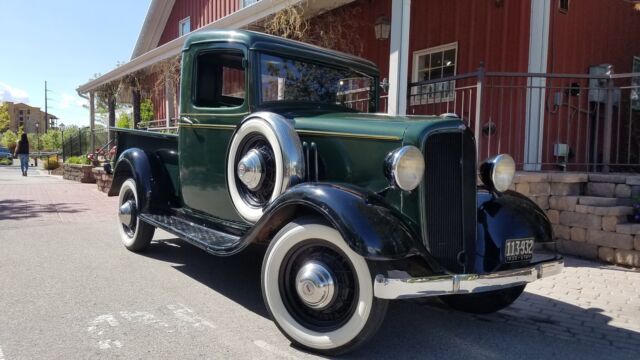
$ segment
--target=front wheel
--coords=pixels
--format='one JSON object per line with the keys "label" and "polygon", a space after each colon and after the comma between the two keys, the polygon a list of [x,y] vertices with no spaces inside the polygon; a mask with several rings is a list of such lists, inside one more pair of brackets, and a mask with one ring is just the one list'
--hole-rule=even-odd
{"label": "front wheel", "polygon": [[483,314],[492,313],[504,309],[513,303],[523,292],[526,285],[520,285],[516,286],[487,292],[470,294],[441,296],[440,299],[446,304],[456,310],[476,314]]}
{"label": "front wheel", "polygon": [[134,251],[140,251],[144,249],[148,246],[152,239],[156,228],[140,220],[138,216],[139,208],[139,204],[138,195],[135,181],[131,178],[124,181],[119,192],[118,211],[118,228],[122,243],[129,250]]}
{"label": "front wheel", "polygon": [[350,249],[338,231],[331,227],[310,220],[292,222],[279,231],[269,246],[263,262],[261,283],[265,304],[277,326],[286,337],[298,346],[316,352],[328,355],[335,355],[347,352],[361,345],[375,333],[383,321],[387,307],[387,301],[375,298],[373,294],[373,282],[371,273],[365,259]]}

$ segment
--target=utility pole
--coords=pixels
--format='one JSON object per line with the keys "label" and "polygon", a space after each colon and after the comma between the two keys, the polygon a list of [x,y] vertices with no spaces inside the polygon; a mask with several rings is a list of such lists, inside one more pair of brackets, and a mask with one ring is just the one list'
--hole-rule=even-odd
{"label": "utility pole", "polygon": [[44,91],[45,97],[45,120],[44,129],[43,133],[46,133],[49,129],[49,124],[48,103],[49,98],[48,97],[48,93],[53,91],[48,89],[47,82],[45,79],[45,93]]}
{"label": "utility pole", "polygon": [[46,134],[48,127],[48,97],[47,82],[45,79],[45,122],[44,131]]}

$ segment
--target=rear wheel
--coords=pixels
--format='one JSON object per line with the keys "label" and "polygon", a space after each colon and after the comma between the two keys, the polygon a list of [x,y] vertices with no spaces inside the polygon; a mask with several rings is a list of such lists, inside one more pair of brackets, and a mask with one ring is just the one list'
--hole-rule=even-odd
{"label": "rear wheel", "polygon": [[366,260],[349,248],[338,231],[328,226],[310,221],[298,221],[289,224],[279,231],[268,248],[263,264],[262,273],[262,287],[265,303],[278,328],[295,344],[303,348],[329,355],[335,355],[350,351],[364,343],[377,331],[385,316],[387,307],[387,301],[375,298],[373,294],[373,280]]}
{"label": "rear wheel", "polygon": [[492,313],[504,309],[513,303],[523,292],[526,285],[518,285],[520,286],[511,287],[503,289],[486,292],[461,295],[449,295],[439,297],[443,302],[456,310],[470,313],[483,314]]}
{"label": "rear wheel", "polygon": [[154,227],[140,220],[138,217],[139,206],[138,195],[135,181],[131,178],[124,181],[119,192],[118,211],[118,228],[122,243],[128,250],[135,251],[140,251],[147,247],[151,241],[155,231]]}

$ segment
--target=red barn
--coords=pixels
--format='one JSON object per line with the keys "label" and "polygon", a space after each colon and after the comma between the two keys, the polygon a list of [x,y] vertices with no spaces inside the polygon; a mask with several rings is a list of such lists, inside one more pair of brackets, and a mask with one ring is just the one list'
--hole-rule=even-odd
{"label": "red barn", "polygon": [[510,152],[522,168],[529,169],[607,169],[612,165],[621,169],[639,164],[640,142],[638,89],[640,72],[640,13],[634,0],[398,0],[152,0],[148,13],[130,62],[80,87],[78,92],[94,94],[104,85],[121,79],[129,74],[144,72],[147,86],[140,96],[152,98],[157,121],[151,126],[162,129],[173,128],[177,116],[176,81],[171,82],[161,65],[178,55],[186,34],[203,29],[226,28],[247,28],[260,31],[271,16],[289,6],[299,6],[309,20],[309,41],[359,55],[377,63],[389,89],[381,111],[397,114],[426,114],[455,113],[464,118],[475,132],[482,157],[499,152]]}

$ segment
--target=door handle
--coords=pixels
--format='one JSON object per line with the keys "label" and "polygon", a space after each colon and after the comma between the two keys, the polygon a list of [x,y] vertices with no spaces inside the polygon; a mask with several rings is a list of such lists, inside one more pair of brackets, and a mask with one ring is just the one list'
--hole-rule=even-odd
{"label": "door handle", "polygon": [[181,117],[181,122],[192,125],[195,123],[193,121],[186,117]]}

